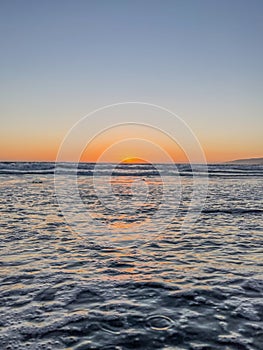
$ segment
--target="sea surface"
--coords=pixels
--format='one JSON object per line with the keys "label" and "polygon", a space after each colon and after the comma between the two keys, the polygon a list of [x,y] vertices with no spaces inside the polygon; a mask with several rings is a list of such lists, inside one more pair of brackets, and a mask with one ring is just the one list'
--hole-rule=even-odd
{"label": "sea surface", "polygon": [[[0,350],[56,350],[63,349],[84,350],[88,349],[109,350],[144,349],[189,350],[263,350],[263,166],[250,165],[212,164],[208,166],[208,174],[203,166],[192,168],[188,165],[176,165],[176,169],[170,165],[130,164],[102,164],[97,168],[92,164],[76,164],[32,163],[4,163],[0,164],[0,230]],[[195,187],[204,195],[208,179],[208,189],[203,202],[191,201]],[[77,196],[71,194],[72,185],[77,178]]]}

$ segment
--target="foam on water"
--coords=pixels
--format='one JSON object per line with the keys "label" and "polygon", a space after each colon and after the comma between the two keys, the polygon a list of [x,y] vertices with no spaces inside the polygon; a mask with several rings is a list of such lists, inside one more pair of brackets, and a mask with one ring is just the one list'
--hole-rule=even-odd
{"label": "foam on water", "polygon": [[[6,350],[44,350],[129,349],[234,350],[238,349],[261,350],[263,342],[263,292],[262,225],[263,221],[262,204],[262,167],[222,166],[210,166],[210,172],[217,176],[211,176],[207,202],[197,221],[189,225],[187,231],[180,231],[180,225],[189,205],[189,198],[191,191],[191,175],[188,166],[181,165],[181,172],[190,176],[183,176],[181,201],[169,226],[161,233],[156,225],[144,234],[145,245],[138,244],[140,237],[136,235],[131,240],[130,244],[123,247],[115,245],[116,239],[122,238],[93,228],[86,239],[71,230],[59,209],[54,191],[53,176],[46,172],[53,172],[53,163],[1,163],[1,203],[0,312],[0,348]],[[131,194],[127,182],[142,174],[149,183],[149,204],[138,214],[141,220],[150,219],[158,208],[160,180],[147,165],[133,165],[117,171],[126,172],[125,176],[115,175],[114,182],[117,197],[127,200]],[[99,218],[115,224],[130,219],[129,213],[124,212],[121,218],[104,209],[92,189],[90,176],[82,176],[78,187],[86,207],[95,211]],[[81,165],[83,171],[92,172],[92,165]],[[169,183],[174,181],[167,167]],[[62,164],[63,169],[71,168],[69,164]],[[108,171],[104,164],[103,174]]]}

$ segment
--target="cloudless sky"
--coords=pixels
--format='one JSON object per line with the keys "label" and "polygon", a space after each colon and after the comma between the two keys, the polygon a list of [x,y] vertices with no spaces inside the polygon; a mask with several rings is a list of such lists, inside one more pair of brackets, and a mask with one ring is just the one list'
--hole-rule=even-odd
{"label": "cloudless sky", "polygon": [[109,104],[128,101],[137,101],[153,103],[170,109],[186,121],[200,140],[209,161],[219,161],[239,158],[263,156],[263,1],[259,0],[172,0],[116,0],[36,1],[0,0],[0,115],[1,119],[0,142],[0,160],[54,160],[62,139],[75,122],[94,109]]}

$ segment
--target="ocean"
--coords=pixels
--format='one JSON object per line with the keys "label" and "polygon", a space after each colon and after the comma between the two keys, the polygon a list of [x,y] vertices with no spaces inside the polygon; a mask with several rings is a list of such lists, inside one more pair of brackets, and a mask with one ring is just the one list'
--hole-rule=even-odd
{"label": "ocean", "polygon": [[210,164],[207,169],[203,166],[152,164],[94,164],[2,162],[0,166],[1,205],[0,290],[0,350],[55,350],[63,349],[84,350],[88,349],[109,350],[144,349],[189,350],[263,350],[263,165]]}

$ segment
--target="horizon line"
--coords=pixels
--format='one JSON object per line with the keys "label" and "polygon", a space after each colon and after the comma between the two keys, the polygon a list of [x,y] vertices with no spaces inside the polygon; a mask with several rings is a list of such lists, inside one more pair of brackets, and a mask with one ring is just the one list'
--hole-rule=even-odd
{"label": "horizon line", "polygon": [[251,158],[245,158],[229,160],[221,161],[208,161],[204,163],[205,162],[191,162],[181,161],[175,162],[177,161],[171,162],[153,162],[151,163],[146,161],[144,162],[131,162],[119,161],[121,162],[103,161],[99,162],[93,161],[81,161],[77,162],[68,160],[64,161],[48,160],[0,160],[1,163],[72,163],[93,164],[113,164],[134,165],[157,164],[220,164],[231,163],[241,161],[261,160],[263,157],[253,157]]}

